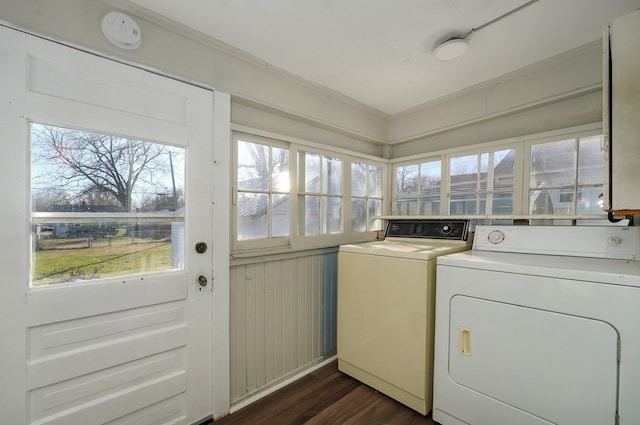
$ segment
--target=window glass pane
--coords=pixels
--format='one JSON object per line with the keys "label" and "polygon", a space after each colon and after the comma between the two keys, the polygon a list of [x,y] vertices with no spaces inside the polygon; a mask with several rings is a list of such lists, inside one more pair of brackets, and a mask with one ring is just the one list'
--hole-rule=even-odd
{"label": "window glass pane", "polygon": [[603,214],[602,196],[603,190],[603,186],[598,186],[594,187],[586,187],[578,188],[578,192],[576,210],[577,214]]}
{"label": "window glass pane", "polygon": [[342,166],[341,159],[337,158],[326,157],[322,156],[323,166],[323,193],[330,194],[342,194]]}
{"label": "window glass pane", "polygon": [[280,237],[289,236],[290,214],[290,208],[289,195],[283,195],[280,194],[276,195],[272,195],[272,237]]}
{"label": "window glass pane", "polygon": [[367,184],[368,191],[367,195],[372,197],[382,198],[383,182],[383,176],[382,167],[378,166],[369,165],[368,182],[368,186]]}
{"label": "window glass pane", "polygon": [[418,203],[417,199],[397,199],[396,202],[397,215],[418,215]]}
{"label": "window glass pane", "polygon": [[576,164],[576,151],[575,140],[569,140],[533,145],[531,149],[531,173],[530,188],[542,188],[549,187],[570,186],[575,184]]}
{"label": "window glass pane", "polygon": [[238,214],[238,240],[243,240],[260,238],[264,238],[268,237],[268,195],[257,193],[244,193],[238,193],[238,204],[237,208]]}
{"label": "window glass pane", "polygon": [[[145,272],[183,268],[185,149],[162,144],[33,123],[31,127],[31,179],[33,252],[31,268],[32,284],[37,285],[77,280],[86,280]],[[153,219],[138,219],[133,212],[153,214]]]}
{"label": "window glass pane", "polygon": [[37,286],[66,282],[75,282],[95,279],[128,275],[143,272],[165,271],[184,268],[184,222],[145,222],[131,223],[96,221],[73,222],[56,222],[32,225],[32,236],[34,243],[34,250],[32,268],[32,285]]}
{"label": "window glass pane", "polygon": [[602,136],[594,136],[596,137],[581,138],[579,141],[579,153],[578,176],[578,184],[582,185],[587,184],[596,184],[604,182],[604,169],[603,171],[604,161],[603,155],[601,148]]}
{"label": "window glass pane", "polygon": [[382,215],[382,200],[369,199],[368,204],[369,202],[368,208],[369,216],[368,231],[381,230],[382,228],[382,220],[378,219],[374,219],[374,217],[378,217]]}
{"label": "window glass pane", "polygon": [[491,214],[498,215],[513,215],[513,192],[508,193],[494,193],[492,196],[492,209]]}
{"label": "window glass pane", "polygon": [[421,187],[421,195],[436,195],[440,194],[441,182],[441,161],[433,161],[431,162],[423,163],[420,165]]}
{"label": "window glass pane", "polygon": [[425,197],[420,199],[420,215],[440,215],[440,197]]}
{"label": "window glass pane", "polygon": [[269,190],[269,185],[270,164],[269,157],[269,146],[248,142],[238,141],[238,188],[241,190]]}
{"label": "window glass pane", "polygon": [[351,223],[352,231],[357,232],[363,232],[367,230],[366,227],[367,212],[366,205],[366,199],[356,198],[351,201],[352,216]]}
{"label": "window glass pane", "polygon": [[300,153],[304,160],[304,188],[305,192],[318,193],[320,192],[320,156],[318,155],[306,153]]}
{"label": "window glass pane", "polygon": [[451,196],[450,203],[450,215],[472,215],[477,214],[476,209],[477,203],[476,194],[470,194],[468,195],[459,195]]}
{"label": "window glass pane", "polygon": [[450,159],[450,192],[472,191],[477,191],[478,171],[478,155],[470,155]]}
{"label": "window glass pane", "polygon": [[324,233],[330,234],[335,233],[340,233],[342,229],[341,227],[342,205],[342,199],[337,197],[325,197],[326,207],[326,214],[324,222],[325,224],[324,229]]}
{"label": "window glass pane", "polygon": [[515,150],[511,149],[494,152],[494,175],[493,190],[499,190],[512,189],[514,188],[515,162]]}
{"label": "window glass pane", "polygon": [[366,196],[366,174],[367,164],[358,162],[352,162],[351,167],[351,192],[352,196]]}
{"label": "window glass pane", "polygon": [[273,147],[272,150],[272,190],[278,192],[288,192],[290,188],[289,161],[289,153],[288,149],[284,149]]}
{"label": "window glass pane", "polygon": [[418,164],[413,164],[411,165],[401,166],[397,168],[396,172],[397,192],[400,195],[404,195],[413,194],[417,193],[418,189]]}
{"label": "window glass pane", "polygon": [[479,184],[480,182],[479,189],[485,192],[487,189],[487,175],[489,167],[489,153],[482,153],[480,156],[480,163]]}
{"label": "window glass pane", "polygon": [[535,190],[530,192],[530,214],[556,214],[560,215],[573,214],[575,210],[574,207],[574,189],[559,189]]}
{"label": "window glass pane", "polygon": [[304,235],[316,235],[320,234],[320,196],[311,196],[307,195],[302,197],[304,205]]}

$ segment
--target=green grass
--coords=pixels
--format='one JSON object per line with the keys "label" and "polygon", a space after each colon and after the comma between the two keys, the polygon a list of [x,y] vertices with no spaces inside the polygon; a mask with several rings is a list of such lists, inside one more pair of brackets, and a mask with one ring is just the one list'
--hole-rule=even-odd
{"label": "green grass", "polygon": [[65,240],[56,245],[50,240],[42,242],[34,255],[32,270],[33,285],[40,285],[70,281],[129,275],[135,273],[168,270],[172,268],[171,253],[171,243],[167,240],[154,240],[136,239],[133,245],[130,238],[122,237],[109,240],[97,240],[92,242],[90,248],[87,239]]}

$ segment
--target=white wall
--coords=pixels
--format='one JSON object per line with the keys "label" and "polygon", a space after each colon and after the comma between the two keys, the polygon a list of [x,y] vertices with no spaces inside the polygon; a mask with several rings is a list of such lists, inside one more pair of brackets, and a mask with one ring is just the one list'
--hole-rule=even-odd
{"label": "white wall", "polygon": [[578,49],[492,81],[462,91],[453,95],[404,112],[393,117],[389,123],[388,140],[393,146],[393,158],[537,133],[597,122],[602,119],[602,63],[601,42],[595,42]]}
{"label": "white wall", "polygon": [[386,116],[337,94],[314,87],[302,80],[272,68],[255,58],[186,30],[156,19],[152,22],[136,11],[126,12],[133,16],[141,27],[142,37],[142,46],[134,51],[127,51],[111,45],[102,34],[100,24],[102,19],[109,11],[122,10],[122,3],[118,1],[96,1],[74,0],[41,1],[35,0],[7,1],[2,0],[0,11],[0,20],[17,28],[65,42],[150,68],[229,93],[233,96],[268,107],[283,114],[291,114],[302,120],[310,120],[319,126],[369,142],[380,143],[386,141]]}

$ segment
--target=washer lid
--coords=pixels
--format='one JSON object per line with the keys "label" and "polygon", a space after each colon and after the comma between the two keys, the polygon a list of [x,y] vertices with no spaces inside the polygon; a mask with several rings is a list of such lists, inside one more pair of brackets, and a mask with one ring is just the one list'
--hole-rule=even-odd
{"label": "washer lid", "polygon": [[369,255],[376,255],[390,257],[405,258],[421,260],[428,260],[440,256],[471,249],[471,241],[457,241],[403,238],[399,238],[395,237],[386,239],[381,241],[367,242],[359,244],[342,245],[339,249],[340,252],[348,252]]}

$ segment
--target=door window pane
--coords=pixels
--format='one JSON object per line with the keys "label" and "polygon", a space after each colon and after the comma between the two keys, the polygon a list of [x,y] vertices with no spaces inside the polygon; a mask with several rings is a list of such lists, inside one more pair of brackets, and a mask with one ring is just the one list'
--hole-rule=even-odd
{"label": "door window pane", "polygon": [[33,251],[31,266],[32,284],[37,285],[73,281],[81,281],[155,271],[183,269],[184,213],[185,149],[162,144],[40,124],[31,123],[31,178]]}

